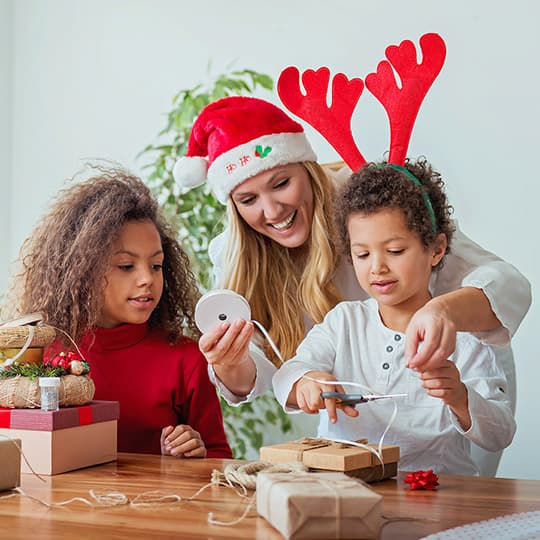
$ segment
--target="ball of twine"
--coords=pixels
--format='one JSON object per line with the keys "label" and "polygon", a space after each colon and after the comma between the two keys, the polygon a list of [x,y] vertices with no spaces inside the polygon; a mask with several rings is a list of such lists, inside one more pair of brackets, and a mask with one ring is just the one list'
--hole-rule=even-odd
{"label": "ball of twine", "polygon": [[217,483],[224,480],[230,484],[234,484],[253,490],[256,488],[256,481],[258,473],[263,472],[268,472],[275,473],[308,471],[308,469],[302,462],[274,463],[263,461],[257,461],[241,464],[229,464],[225,466],[224,471],[214,470],[212,474],[212,482]]}

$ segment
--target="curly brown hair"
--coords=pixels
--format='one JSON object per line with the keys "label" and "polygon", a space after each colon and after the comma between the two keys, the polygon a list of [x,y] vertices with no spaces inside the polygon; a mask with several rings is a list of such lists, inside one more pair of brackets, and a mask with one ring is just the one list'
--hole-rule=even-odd
{"label": "curly brown hair", "polygon": [[[177,240],[175,232],[162,214],[148,187],[137,177],[124,170],[99,167],[93,167],[99,174],[59,192],[48,211],[22,246],[20,257],[21,273],[16,276],[13,288],[18,296],[18,309],[19,313],[42,312],[46,322],[66,332],[77,342],[87,332],[98,325],[104,299],[104,283],[113,246],[124,224],[131,221],[149,220],[155,225],[160,235],[164,257],[163,269],[164,285],[162,297],[149,320],[149,326],[163,328],[171,343],[179,341],[185,336],[197,338],[199,334],[194,321],[194,310],[199,292],[188,257]],[[61,340],[67,345],[67,337]]]}
{"label": "curly brown hair", "polygon": [[[404,167],[420,182],[421,186],[415,184],[404,172],[390,166],[386,162],[368,164],[352,175],[339,192],[335,202],[336,224],[341,251],[351,260],[349,242],[348,221],[351,214],[356,213],[372,214],[386,208],[397,208],[403,212],[408,228],[417,234],[426,248],[432,245],[440,233],[445,233],[447,240],[446,254],[450,251],[450,245],[455,228],[451,219],[453,208],[448,203],[443,181],[440,174],[432,168],[424,157],[415,161],[407,160]],[[424,192],[429,197],[435,218],[435,228],[424,198]],[[435,268],[441,269],[443,259]]]}

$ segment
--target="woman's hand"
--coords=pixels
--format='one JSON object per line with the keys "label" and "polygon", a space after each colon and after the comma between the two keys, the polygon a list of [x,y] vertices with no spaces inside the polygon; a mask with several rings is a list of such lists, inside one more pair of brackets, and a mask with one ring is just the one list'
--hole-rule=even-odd
{"label": "woman's hand", "polygon": [[[483,332],[497,329],[501,327],[501,323],[497,318],[492,310],[488,299],[481,289],[470,287],[465,287],[433,298],[414,314],[406,330],[406,347],[405,352],[408,367],[422,371],[439,367],[455,351],[456,331],[477,332]],[[418,351],[421,341],[423,346]]]}
{"label": "woman's hand", "polygon": [[451,408],[452,412],[457,416],[463,429],[466,431],[470,428],[472,422],[468,408],[468,394],[466,385],[461,380],[459,371],[453,361],[445,360],[440,368],[425,371],[420,374],[422,385],[427,391],[430,396],[440,399]]}
{"label": "woman's hand", "polygon": [[[331,384],[336,378],[332,375],[324,372],[316,371],[310,371],[295,383],[289,397],[295,396],[292,402],[296,401],[296,405],[303,411],[309,414],[313,414],[318,413],[320,409],[327,409],[329,418],[332,423],[337,423],[337,414],[336,409],[341,408],[345,414],[352,417],[356,417],[359,413],[354,407],[337,405],[336,399],[332,398],[322,399],[321,392],[325,391],[338,392],[343,393],[344,391],[341,385]],[[312,381],[306,378],[307,377],[331,382],[328,384],[324,384]]]}
{"label": "woman's hand", "polygon": [[440,297],[435,297],[415,313],[407,326],[406,333],[405,356],[407,360],[407,367],[420,371],[424,371],[439,368],[455,350],[457,329],[454,322],[445,308],[444,302],[439,301]]}
{"label": "woman's hand", "polygon": [[168,426],[162,429],[161,438],[161,451],[162,455],[169,455],[179,457],[192,458],[190,457],[202,458],[206,457],[206,450],[204,442],[198,432],[188,425],[180,425],[176,426]]}
{"label": "woman's hand", "polygon": [[233,393],[239,396],[246,396],[253,388],[257,374],[255,365],[249,355],[249,343],[254,331],[254,327],[252,321],[236,320],[231,323],[223,323],[212,330],[202,335],[199,341],[199,347],[208,362],[213,368],[215,373],[224,385]]}
{"label": "woman's hand", "polygon": [[236,320],[231,323],[223,323],[216,327],[212,330],[202,335],[199,341],[199,348],[206,358],[209,364],[213,365],[234,366],[244,363],[249,357],[248,345],[254,330],[252,321]]}

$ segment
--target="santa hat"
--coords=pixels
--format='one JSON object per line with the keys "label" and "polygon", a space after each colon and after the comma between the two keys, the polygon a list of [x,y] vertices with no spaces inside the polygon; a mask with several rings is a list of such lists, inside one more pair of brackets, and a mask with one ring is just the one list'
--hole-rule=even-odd
{"label": "santa hat", "polygon": [[195,121],[188,143],[186,156],[179,159],[173,170],[173,176],[180,186],[188,188],[195,187],[208,181],[218,200],[224,204],[231,191],[242,182],[261,172],[279,165],[316,160],[316,156],[305,136],[302,126],[273,104],[257,98],[232,96],[223,98],[206,106]]}

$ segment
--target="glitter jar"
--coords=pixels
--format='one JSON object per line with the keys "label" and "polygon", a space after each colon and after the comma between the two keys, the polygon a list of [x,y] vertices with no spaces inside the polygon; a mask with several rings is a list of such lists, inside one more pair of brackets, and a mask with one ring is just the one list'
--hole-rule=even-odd
{"label": "glitter jar", "polygon": [[46,411],[55,411],[59,409],[59,395],[60,377],[39,377],[39,385],[41,392],[41,410]]}

